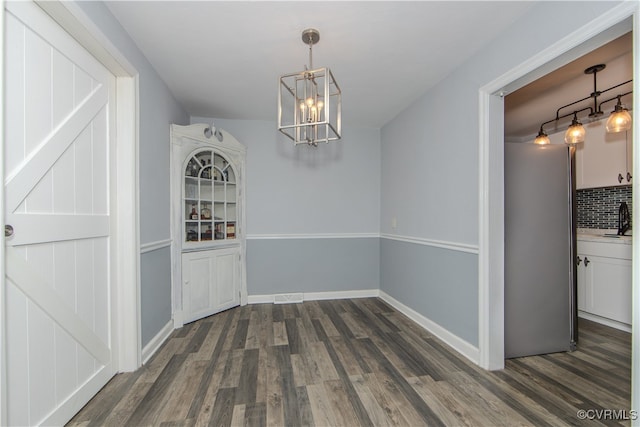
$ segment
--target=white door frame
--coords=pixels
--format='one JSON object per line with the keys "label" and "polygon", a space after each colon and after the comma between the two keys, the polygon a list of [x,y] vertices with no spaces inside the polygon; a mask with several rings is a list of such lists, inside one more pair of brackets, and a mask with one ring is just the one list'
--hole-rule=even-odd
{"label": "white door frame", "polygon": [[[479,337],[480,365],[487,369],[502,369],[504,365],[504,135],[504,106],[502,97],[506,92],[519,88],[558,67],[592,50],[595,46],[583,48],[582,44],[595,38],[602,44],[622,34],[621,23],[629,17],[633,18],[634,70],[640,70],[640,2],[623,2],[591,22],[481,88],[479,92],[480,133],[479,138]],[[640,410],[640,393],[636,392],[640,384],[640,338],[635,332],[640,323],[640,306],[637,302],[640,291],[640,234],[633,234],[633,292],[632,381],[632,409]],[[640,143],[638,132],[633,133],[633,170],[640,170]],[[633,81],[633,103],[640,106],[640,78]],[[640,186],[633,185],[633,208],[640,212]],[[633,119],[637,129],[640,122],[640,108],[633,108]]]}
{"label": "white door frame", "polygon": [[[6,376],[6,331],[4,301],[6,301],[5,266],[5,239],[3,230],[0,239],[0,425],[8,425],[7,411]],[[0,137],[3,142],[0,146],[0,177],[4,177],[4,149],[5,145],[4,140],[4,113],[0,115]],[[4,47],[4,23],[5,13],[4,0],[0,0],[0,46]],[[4,48],[1,56],[0,54],[0,98],[4,104]],[[0,187],[0,224],[4,230],[5,223],[4,216],[4,182]]]}
{"label": "white door frame", "polygon": [[[111,272],[115,285],[115,306],[111,307],[112,329],[114,336],[114,365],[117,372],[136,370],[141,364],[140,317],[139,239],[138,154],[138,71],[112,43],[75,2],[67,1],[36,1],[37,4],[105,66],[116,78],[116,158],[118,172],[112,194],[117,194],[117,199],[112,197],[115,207],[112,219],[112,226],[115,231],[111,253],[113,264]],[[4,236],[0,240],[0,351],[0,425],[6,425],[6,357],[4,311],[5,291]],[[0,224],[4,227],[4,188],[0,185]],[[0,40],[3,46],[4,22],[4,0],[0,0],[1,13]],[[0,155],[0,174],[4,163],[4,143]],[[0,61],[0,85],[4,82],[2,57]],[[0,116],[0,134],[4,136],[4,124]],[[4,90],[0,87],[0,92],[4,103]]]}

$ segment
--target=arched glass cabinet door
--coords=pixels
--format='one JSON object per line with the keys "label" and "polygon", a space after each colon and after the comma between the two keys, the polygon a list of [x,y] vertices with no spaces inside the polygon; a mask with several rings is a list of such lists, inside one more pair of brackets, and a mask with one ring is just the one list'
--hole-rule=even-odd
{"label": "arched glass cabinet door", "polygon": [[231,240],[236,238],[237,222],[237,197],[236,174],[228,160],[220,153],[213,149],[198,149],[186,161],[184,167],[184,182],[183,197],[184,215],[183,219],[184,227],[184,242],[188,244],[196,244],[200,242],[206,242]]}

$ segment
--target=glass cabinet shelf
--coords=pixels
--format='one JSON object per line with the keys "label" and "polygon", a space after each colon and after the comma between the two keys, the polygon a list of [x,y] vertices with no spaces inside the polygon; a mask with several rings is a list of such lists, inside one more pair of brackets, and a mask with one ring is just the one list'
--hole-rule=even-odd
{"label": "glass cabinet shelf", "polygon": [[213,149],[200,149],[189,158],[184,168],[183,205],[184,242],[190,243],[231,240],[236,239],[237,231],[237,212],[236,203],[238,199],[236,181],[236,172],[227,159],[220,153]]}

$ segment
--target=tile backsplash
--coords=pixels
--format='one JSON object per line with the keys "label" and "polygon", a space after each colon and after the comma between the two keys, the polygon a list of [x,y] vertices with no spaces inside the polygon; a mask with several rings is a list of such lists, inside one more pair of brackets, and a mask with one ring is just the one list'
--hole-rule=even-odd
{"label": "tile backsplash", "polygon": [[577,190],[576,198],[577,204],[577,228],[613,229],[617,229],[618,225],[618,212],[620,204],[623,201],[627,203],[631,216],[632,214],[632,185],[624,186]]}

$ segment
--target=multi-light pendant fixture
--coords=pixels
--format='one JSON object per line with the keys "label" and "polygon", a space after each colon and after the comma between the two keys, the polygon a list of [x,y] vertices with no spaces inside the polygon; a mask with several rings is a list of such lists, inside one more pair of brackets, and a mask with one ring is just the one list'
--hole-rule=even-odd
{"label": "multi-light pendant fixture", "polygon": [[[549,137],[544,131],[543,127],[547,124],[558,121],[560,119],[573,115],[572,123],[567,130],[564,137],[565,143],[572,145],[584,142],[586,134],[586,130],[578,119],[578,114],[588,110],[590,111],[589,118],[595,118],[604,114],[602,110],[602,104],[616,100],[618,101],[606,124],[606,132],[611,133],[621,132],[631,129],[631,116],[626,108],[621,104],[621,97],[632,93],[632,91],[622,93],[598,103],[598,97],[607,92],[632,82],[633,80],[623,82],[601,91],[597,90],[597,73],[605,69],[606,64],[596,64],[584,70],[584,74],[593,74],[594,89],[590,95],[586,97],[563,106],[557,109],[555,118],[546,122],[542,123],[538,134],[534,141],[536,144],[545,145],[550,143]],[[589,99],[593,99],[593,107],[586,107],[563,115],[559,115],[561,110]]]}
{"label": "multi-light pendant fixture", "polygon": [[320,37],[318,30],[310,28],[302,31],[302,41],[309,46],[309,67],[303,71],[282,75],[279,79],[278,106],[278,130],[292,140],[295,145],[302,144],[317,146],[319,142],[328,142],[341,139],[341,90],[329,68],[313,68],[312,46],[319,41]]}

